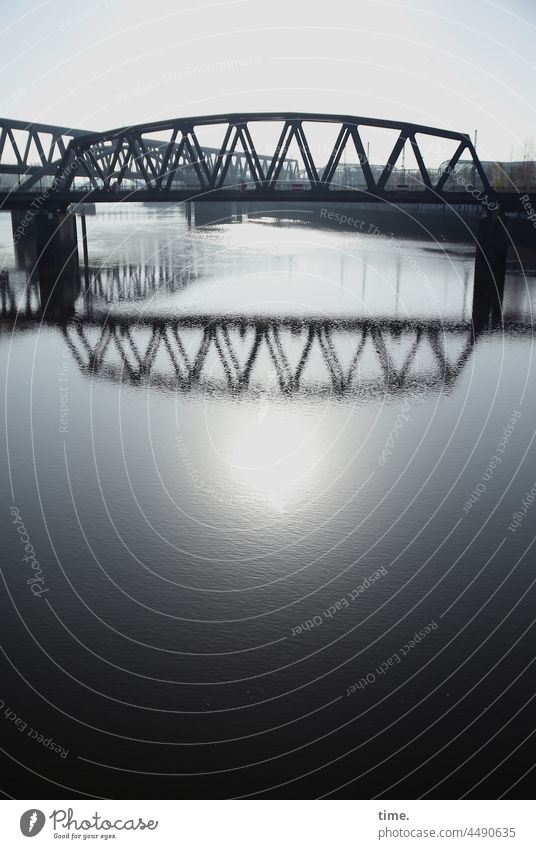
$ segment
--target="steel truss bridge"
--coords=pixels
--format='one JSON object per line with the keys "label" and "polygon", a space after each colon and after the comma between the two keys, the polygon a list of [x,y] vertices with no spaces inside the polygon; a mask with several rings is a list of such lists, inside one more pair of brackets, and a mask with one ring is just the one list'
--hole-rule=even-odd
{"label": "steel truss bridge", "polygon": [[0,118],[0,191],[5,194],[11,189],[17,192],[37,191],[45,185],[51,185],[53,180],[57,176],[68,147],[73,140],[87,136],[88,131],[37,123],[28,124],[21,121]]}
{"label": "steel truss bridge", "polygon": [[[260,200],[277,202],[296,202],[296,191],[309,201],[419,203],[480,204],[479,192],[500,202],[501,210],[519,209],[519,192],[498,192],[492,189],[469,135],[411,123],[378,120],[347,115],[323,115],[312,113],[254,113],[193,117],[136,125],[98,133],[0,120],[0,176],[16,176],[16,185],[0,189],[0,202],[5,209],[25,208],[38,191],[46,194],[45,206],[64,210],[71,202],[164,201]],[[395,140],[380,164],[369,161],[365,139],[368,132],[382,130]],[[450,144],[453,152],[440,172],[427,164],[428,153],[441,142]],[[407,152],[417,164],[410,181],[399,182],[400,166]],[[311,141],[317,129],[327,132],[332,141],[320,150]],[[275,139],[270,150],[266,150],[260,127],[269,128]],[[203,146],[202,137],[208,131],[219,137],[217,146]],[[469,190],[466,179],[457,180],[457,172],[472,175]]]}
{"label": "steel truss bridge", "polygon": [[[77,148],[70,148],[71,143],[83,138],[93,139],[87,158],[90,164],[87,185],[88,189],[99,188],[99,180],[109,170],[115,150],[123,145],[120,139],[111,145],[104,133],[100,141],[97,134],[87,131],[43,124],[27,124],[23,122],[0,118],[0,197],[4,196],[10,209],[9,196],[12,204],[19,206],[23,195],[47,192],[47,197],[60,188],[59,181],[66,174],[70,174]],[[112,170],[100,187],[129,189],[130,194],[144,172],[144,164],[139,154],[148,158],[151,173],[157,167],[161,173],[165,166],[168,141],[141,138],[140,149],[126,163],[125,156],[130,157],[125,149],[120,150],[121,163],[115,175]],[[200,163],[204,169],[214,170],[221,155],[221,148],[199,145],[196,138],[190,152],[194,168],[189,168],[186,156],[181,157],[179,182],[183,186],[197,174],[195,164]],[[226,170],[226,180],[242,186],[248,170],[246,153],[235,149]],[[282,168],[281,180],[299,180],[298,161],[289,157]],[[259,154],[257,158],[261,168],[265,170],[269,168],[271,157]],[[80,161],[82,173],[88,175],[87,162]],[[71,185],[73,191],[77,186]]]}

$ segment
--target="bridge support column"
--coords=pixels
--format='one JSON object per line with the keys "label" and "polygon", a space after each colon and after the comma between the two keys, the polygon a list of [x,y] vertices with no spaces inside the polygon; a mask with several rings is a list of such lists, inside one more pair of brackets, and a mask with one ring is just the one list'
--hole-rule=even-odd
{"label": "bridge support column", "polygon": [[12,210],[11,215],[13,241],[17,266],[25,268],[31,268],[35,263],[37,258],[36,247],[36,238],[35,213],[24,210]]}
{"label": "bridge support column", "polygon": [[473,323],[480,328],[485,324],[491,322],[496,323],[500,320],[502,312],[508,244],[508,234],[504,220],[497,213],[491,213],[480,219],[477,234],[477,238],[473,295]]}
{"label": "bridge support column", "polygon": [[194,202],[195,216],[195,223],[196,227],[218,223],[228,223],[236,213],[236,204],[231,201],[204,201]]}
{"label": "bridge support column", "polygon": [[42,211],[35,216],[35,242],[37,259],[33,271],[38,278],[42,305],[49,318],[60,320],[70,317],[74,310],[74,303],[81,290],[77,240],[76,215],[63,212],[48,212]]}
{"label": "bridge support column", "polygon": [[47,262],[52,265],[60,265],[69,260],[77,251],[76,216],[65,212],[41,212],[35,216],[36,243],[38,254],[38,260]]}

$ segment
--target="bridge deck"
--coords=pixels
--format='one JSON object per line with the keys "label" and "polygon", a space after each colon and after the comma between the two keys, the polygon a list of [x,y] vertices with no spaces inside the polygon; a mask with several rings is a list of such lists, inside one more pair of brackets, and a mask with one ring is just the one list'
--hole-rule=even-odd
{"label": "bridge deck", "polygon": [[[481,207],[483,203],[466,192],[455,192],[439,195],[433,192],[399,191],[372,192],[354,189],[350,190],[323,189],[277,190],[268,189],[242,190],[224,188],[207,190],[201,193],[192,189],[163,191],[148,189],[112,192],[103,190],[58,192],[44,198],[37,208],[65,209],[71,204],[81,203],[119,203],[146,202],[179,203],[189,201],[202,202],[237,202],[258,201],[273,204],[314,204],[341,203],[362,204],[384,202],[395,208],[406,205],[431,204],[436,205]],[[38,209],[33,205],[39,192],[0,192],[0,209],[7,211],[25,209]],[[523,212],[520,192],[502,192],[487,195],[498,205],[497,210],[507,212]],[[536,209],[536,192],[522,195]]]}
{"label": "bridge deck", "polygon": [[[484,210],[522,210],[518,185],[509,180],[510,191],[496,191],[467,134],[412,123],[344,115],[275,112],[188,117],[124,127],[98,134],[22,123],[0,119],[0,173],[6,177],[0,188],[0,203],[3,209],[31,208],[38,192],[41,207],[63,209],[70,203],[82,201],[104,203],[125,202],[238,201],[245,197],[264,202],[295,203],[296,196],[308,203],[364,203],[381,201],[393,205],[437,204],[482,206]],[[380,130],[385,143],[374,162],[369,160],[369,133]],[[446,143],[450,152],[439,168],[429,161]],[[275,136],[268,144],[258,127],[268,122]],[[217,147],[207,147],[202,141],[207,130],[217,139]],[[319,146],[318,134],[327,131],[331,141]],[[536,189],[529,194],[529,203],[535,203]],[[415,163],[407,170],[406,161]]]}

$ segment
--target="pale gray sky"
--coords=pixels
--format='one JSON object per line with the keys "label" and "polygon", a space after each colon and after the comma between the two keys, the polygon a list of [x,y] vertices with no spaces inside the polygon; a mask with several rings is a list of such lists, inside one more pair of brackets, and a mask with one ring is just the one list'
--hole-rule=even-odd
{"label": "pale gray sky", "polygon": [[536,0],[407,0],[295,0],[210,2],[206,0],[143,0],[1,0],[0,115],[96,130],[168,117],[226,112],[285,110],[333,112],[416,121],[472,133],[478,128],[478,149],[482,159],[519,157],[526,137],[536,136],[536,60],[533,53],[536,34]]}

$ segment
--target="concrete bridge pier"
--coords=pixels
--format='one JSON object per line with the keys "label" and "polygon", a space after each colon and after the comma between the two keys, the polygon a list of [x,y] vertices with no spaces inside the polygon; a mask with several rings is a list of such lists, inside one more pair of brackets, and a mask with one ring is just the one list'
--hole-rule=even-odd
{"label": "concrete bridge pier", "polygon": [[32,270],[32,275],[36,275],[38,279],[42,305],[49,319],[61,320],[72,316],[76,299],[81,291],[76,222],[76,216],[62,211],[41,211],[34,216],[36,260]]}
{"label": "concrete bridge pier", "polygon": [[12,231],[16,262],[18,267],[31,269],[34,266],[37,259],[36,238],[35,214],[30,211],[22,210],[13,210],[11,213]]}
{"label": "concrete bridge pier", "polygon": [[195,202],[194,200],[195,222],[196,227],[218,223],[226,223],[232,220],[237,211],[237,204],[232,201],[211,201]]}
{"label": "concrete bridge pier", "polygon": [[77,253],[77,247],[76,216],[72,214],[62,211],[23,209],[24,210],[12,210],[11,215],[13,239],[16,252],[20,253],[25,265],[30,261],[31,266],[41,260],[53,264],[63,261],[72,253]]}
{"label": "concrete bridge pier", "polygon": [[501,321],[505,281],[506,266],[509,238],[504,219],[498,213],[489,213],[480,219],[477,234],[476,252],[473,295],[473,324],[480,329],[488,323],[496,324]]}

